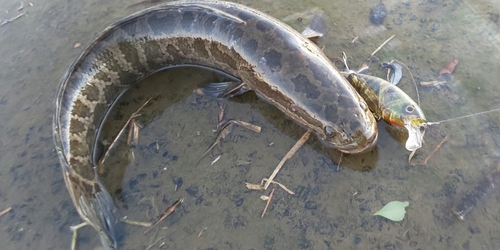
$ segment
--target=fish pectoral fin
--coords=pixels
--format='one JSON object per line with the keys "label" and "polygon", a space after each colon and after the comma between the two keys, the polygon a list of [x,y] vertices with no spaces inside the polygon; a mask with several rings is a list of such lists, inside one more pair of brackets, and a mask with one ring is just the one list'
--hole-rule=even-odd
{"label": "fish pectoral fin", "polygon": [[301,34],[305,37],[309,39],[314,42],[319,38],[325,35],[327,31],[327,26],[325,20],[323,16],[319,14],[315,14],[312,19],[310,24],[304,29]]}
{"label": "fish pectoral fin", "polygon": [[244,83],[240,82],[221,82],[219,83],[210,83],[208,84],[204,87],[200,89],[203,94],[203,95],[216,98],[224,98],[231,97],[242,94],[248,91],[249,90]]}

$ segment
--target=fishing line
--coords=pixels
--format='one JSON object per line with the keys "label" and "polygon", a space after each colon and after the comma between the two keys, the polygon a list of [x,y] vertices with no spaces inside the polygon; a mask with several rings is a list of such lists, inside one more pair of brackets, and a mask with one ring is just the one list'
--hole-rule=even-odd
{"label": "fishing line", "polygon": [[481,115],[498,111],[500,111],[500,108],[496,108],[498,109],[494,109],[477,113],[461,116],[444,120],[436,122],[426,122],[427,125],[431,125],[440,124],[444,122],[447,122],[456,120],[470,117],[478,115]]}

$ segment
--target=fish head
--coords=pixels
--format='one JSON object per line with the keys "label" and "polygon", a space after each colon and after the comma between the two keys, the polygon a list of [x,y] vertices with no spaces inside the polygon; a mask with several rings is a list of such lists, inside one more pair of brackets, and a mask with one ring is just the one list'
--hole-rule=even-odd
{"label": "fish head", "polygon": [[377,122],[373,115],[368,108],[367,104],[358,94],[351,105],[339,105],[340,107],[347,108],[342,113],[337,116],[335,120],[331,119],[323,122],[323,131],[317,134],[323,144],[334,148],[344,153],[349,154],[361,153],[371,150],[377,142],[378,137]]}
{"label": "fish head", "polygon": [[407,97],[408,98],[401,98],[397,101],[392,103],[386,107],[383,111],[382,119],[383,119],[388,123],[394,126],[399,127],[403,127],[407,129],[409,136],[407,140],[405,145],[406,149],[410,151],[414,151],[422,147],[423,139],[424,134],[427,127],[426,119],[422,110],[411,98]]}

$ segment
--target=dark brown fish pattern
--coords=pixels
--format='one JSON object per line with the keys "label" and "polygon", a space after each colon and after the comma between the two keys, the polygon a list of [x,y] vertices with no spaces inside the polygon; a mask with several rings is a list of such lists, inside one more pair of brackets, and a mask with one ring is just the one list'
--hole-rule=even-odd
{"label": "dark brown fish pattern", "polygon": [[81,217],[99,232],[104,246],[113,249],[117,247],[114,227],[117,222],[112,198],[100,183],[94,170],[97,156],[93,156],[95,143],[101,123],[104,119],[108,110],[123,91],[139,80],[158,71],[171,67],[190,65],[206,67],[224,72],[241,80],[239,93],[248,90],[254,91],[297,123],[315,133],[324,144],[346,153],[358,153],[370,149],[375,143],[377,136],[376,123],[366,104],[317,46],[285,24],[261,12],[239,4],[217,1],[179,1],[156,6],[139,12],[113,24],[100,33],[82,52],[63,77],[56,97],[54,121],[54,136],[68,190]]}

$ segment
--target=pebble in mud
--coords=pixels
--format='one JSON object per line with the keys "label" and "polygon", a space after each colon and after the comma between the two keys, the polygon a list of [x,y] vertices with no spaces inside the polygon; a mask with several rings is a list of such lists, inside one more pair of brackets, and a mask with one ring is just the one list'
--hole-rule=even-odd
{"label": "pebble in mud", "polygon": [[394,18],[393,21],[394,24],[397,25],[401,25],[402,24],[402,20],[399,18]]}
{"label": "pebble in mud", "polygon": [[371,9],[370,14],[370,20],[373,24],[377,25],[381,25],[384,21],[386,16],[387,16],[387,11],[385,5],[382,3],[379,4]]}
{"label": "pebble in mud", "polygon": [[308,210],[313,210],[317,209],[318,205],[315,201],[307,201],[305,204],[305,208]]}

